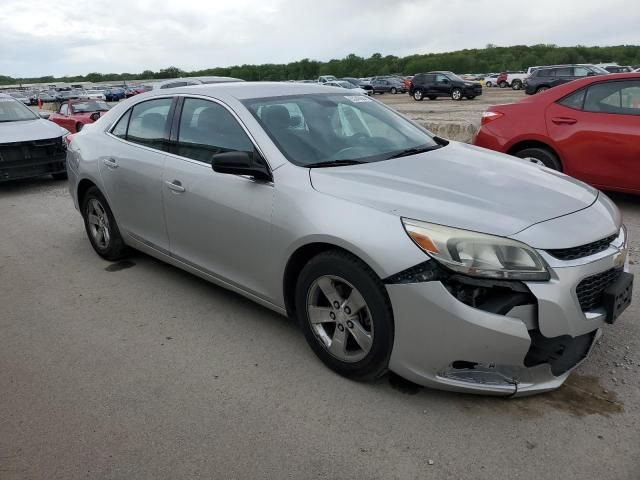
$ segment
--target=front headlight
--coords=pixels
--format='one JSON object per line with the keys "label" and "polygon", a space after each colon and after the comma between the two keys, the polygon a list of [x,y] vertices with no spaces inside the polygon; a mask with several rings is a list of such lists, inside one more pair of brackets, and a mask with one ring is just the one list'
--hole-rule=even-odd
{"label": "front headlight", "polygon": [[495,236],[402,218],[402,223],[407,233],[414,243],[430,256],[451,270],[470,276],[500,279],[527,280],[549,280],[550,276],[543,260],[534,249],[522,243],[503,237]]}

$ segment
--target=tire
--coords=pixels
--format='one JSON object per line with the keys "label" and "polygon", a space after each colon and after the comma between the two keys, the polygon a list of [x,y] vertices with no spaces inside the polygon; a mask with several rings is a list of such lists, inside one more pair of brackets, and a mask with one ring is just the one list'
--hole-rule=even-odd
{"label": "tire", "polygon": [[540,86],[542,87],[538,87],[535,92],[536,94],[539,93],[543,92],[550,89],[549,88],[548,86]]}
{"label": "tire", "polygon": [[522,89],[522,82],[519,80],[514,80],[512,83],[511,88],[516,91]]}
{"label": "tire", "polygon": [[413,93],[413,97],[415,101],[422,101],[424,100],[423,91],[420,89],[415,89]]}
{"label": "tire", "polygon": [[64,180],[68,179],[68,176],[66,170],[65,172],[61,172],[52,174],[52,178],[55,180]]}
{"label": "tire", "polygon": [[[310,260],[302,270],[298,278],[295,295],[297,318],[309,345],[324,364],[337,373],[351,379],[361,381],[372,380],[386,374],[393,344],[394,330],[393,315],[390,302],[383,284],[373,271],[361,260],[343,251],[331,250],[320,254]],[[316,322],[312,325],[310,312],[315,309],[322,314],[315,317],[328,320],[322,323]],[[349,310],[349,305],[361,305],[357,312]],[[332,307],[330,297],[337,301],[338,308]],[[332,295],[325,295],[323,291],[330,291]],[[356,336],[354,331],[361,340],[356,342]],[[360,299],[354,303],[353,298]]]}
{"label": "tire", "polygon": [[[107,260],[112,261],[118,260],[126,256],[127,252],[127,248],[123,240],[116,222],[111,210],[103,194],[99,191],[97,187],[91,187],[86,193],[82,201],[82,214],[85,224],[85,228],[91,244],[98,255]],[[102,238],[103,242],[100,241],[100,230],[102,230]],[[100,213],[100,208],[102,212],[98,217],[96,214]],[[106,229],[108,236],[104,233],[104,229]]]}
{"label": "tire", "polygon": [[429,98],[428,96],[429,100],[433,101],[437,99],[437,96],[429,96]]}
{"label": "tire", "polygon": [[77,122],[75,126],[76,129],[76,133],[81,131],[84,126],[84,124],[80,122]]}
{"label": "tire", "polygon": [[508,85],[506,81],[503,81],[498,84],[499,88],[506,88]]}
{"label": "tire", "polygon": [[394,87],[392,87],[390,91],[390,93],[395,95],[396,93],[397,95],[397,89]]}
{"label": "tire", "polygon": [[463,93],[461,89],[459,88],[454,88],[451,92],[451,98],[454,100],[458,101],[462,100],[463,96]]}
{"label": "tire", "polygon": [[490,82],[486,82],[485,85],[486,87],[491,88],[492,86],[492,82],[488,81]]}
{"label": "tire", "polygon": [[554,170],[562,171],[561,163],[556,155],[548,149],[543,147],[531,147],[518,150],[514,155],[523,159],[528,159],[534,163],[542,164],[543,165]]}

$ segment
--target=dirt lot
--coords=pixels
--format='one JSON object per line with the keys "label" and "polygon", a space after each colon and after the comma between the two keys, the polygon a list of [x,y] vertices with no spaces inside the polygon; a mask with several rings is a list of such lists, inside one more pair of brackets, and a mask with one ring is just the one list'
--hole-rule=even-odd
{"label": "dirt lot", "polygon": [[[0,479],[33,479],[290,478],[413,479],[593,479],[638,480],[640,469],[640,286],[636,286],[633,306],[605,333],[592,355],[559,391],[530,398],[509,400],[445,393],[421,388],[391,375],[369,385],[351,382],[330,372],[316,359],[293,323],[238,296],[139,253],[127,262],[107,263],[95,255],[86,238],[80,216],[73,207],[64,183],[46,178],[0,185]],[[417,103],[403,95],[377,97],[408,113],[476,121],[485,105],[518,98],[522,93],[493,90],[472,102],[443,100]],[[640,197],[611,195],[622,210],[632,238],[631,266],[638,279],[640,256]]]}
{"label": "dirt lot", "polygon": [[426,99],[420,102],[415,101],[407,94],[390,94],[376,95],[375,98],[396,109],[424,126],[436,134],[449,139],[466,142],[471,142],[472,138],[480,124],[482,112],[490,105],[515,102],[527,96],[523,90],[515,91],[509,88],[504,89],[494,88],[483,88],[483,94],[473,100],[464,99],[460,101],[454,101],[449,98],[442,98],[432,101]]}

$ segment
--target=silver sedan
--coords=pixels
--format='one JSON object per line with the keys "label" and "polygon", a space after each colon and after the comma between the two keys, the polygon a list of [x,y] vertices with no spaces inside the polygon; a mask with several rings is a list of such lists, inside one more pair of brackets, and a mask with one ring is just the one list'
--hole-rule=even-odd
{"label": "silver sedan", "polygon": [[84,220],[88,237],[95,251],[106,260],[120,260],[132,247],[243,295],[271,309],[296,319],[313,351],[330,369],[355,380],[373,379],[390,370],[416,383],[442,389],[509,396],[555,390],[587,355],[607,322],[612,324],[630,302],[633,276],[628,273],[626,257],[628,241],[619,211],[604,194],[563,174],[507,156],[438,138],[377,101],[349,90],[294,83],[240,83],[158,90],[124,101],[70,140],[67,157],[70,193]]}

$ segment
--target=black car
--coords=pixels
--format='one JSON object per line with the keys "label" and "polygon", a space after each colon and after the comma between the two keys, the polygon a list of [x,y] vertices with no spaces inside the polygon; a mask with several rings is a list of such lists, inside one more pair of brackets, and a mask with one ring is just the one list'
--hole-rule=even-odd
{"label": "black car", "polygon": [[564,66],[545,67],[539,68],[533,71],[525,80],[525,92],[530,95],[538,93],[568,82],[588,76],[601,75],[610,73],[596,66],[586,65],[562,65]]}
{"label": "black car", "polygon": [[477,96],[482,95],[482,85],[477,82],[466,81],[451,72],[439,71],[441,72],[431,72],[418,74],[413,77],[410,84],[409,93],[416,101],[422,101],[425,97],[434,100],[438,97],[450,97],[454,100],[460,100],[464,97],[471,100]]}
{"label": "black car", "polygon": [[394,78],[388,77],[390,78],[376,78],[372,80],[371,85],[374,93],[380,93],[378,94],[389,93],[395,94],[398,93],[405,93],[405,88],[403,84],[400,80]]}

